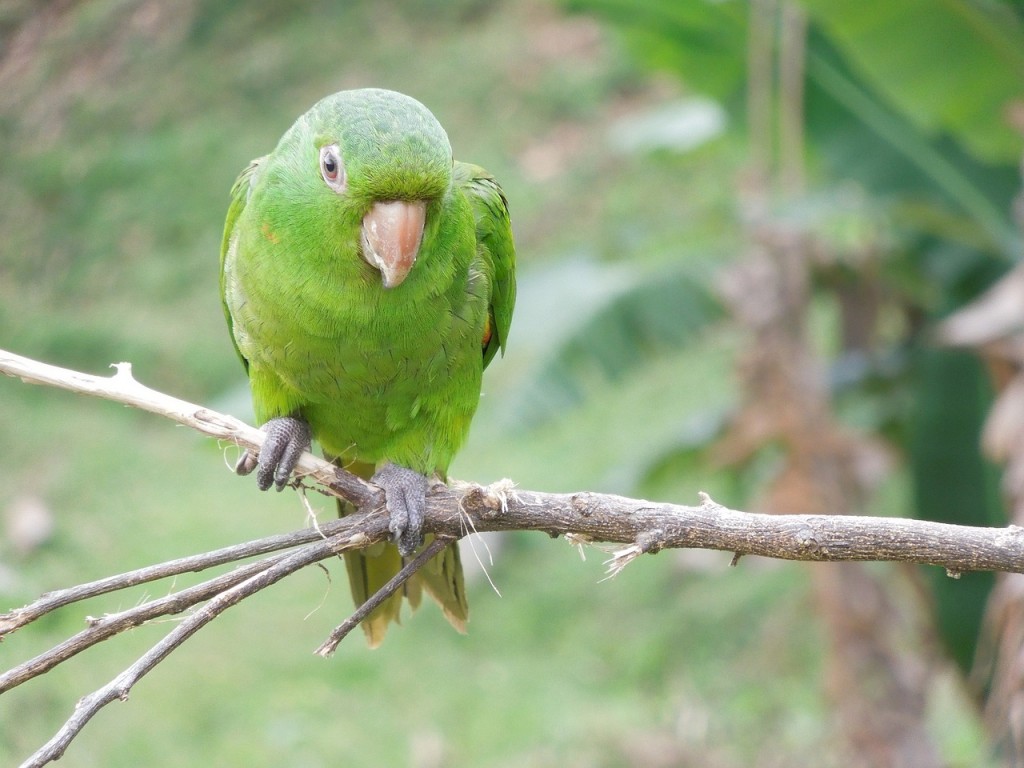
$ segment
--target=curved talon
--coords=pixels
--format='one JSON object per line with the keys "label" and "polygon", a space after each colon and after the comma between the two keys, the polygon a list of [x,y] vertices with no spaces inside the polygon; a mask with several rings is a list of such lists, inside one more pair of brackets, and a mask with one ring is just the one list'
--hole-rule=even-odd
{"label": "curved talon", "polygon": [[258,465],[258,454],[252,452],[246,448],[236,463],[234,470],[238,475],[245,476],[250,474]]}
{"label": "curved talon", "polygon": [[308,423],[301,418],[290,416],[273,418],[265,423],[260,429],[268,434],[257,459],[248,449],[243,454],[236,465],[235,471],[242,476],[248,474],[257,469],[257,485],[262,490],[267,490],[273,485],[280,491],[285,487],[302,453],[310,448],[311,442],[311,433]]}
{"label": "curved talon", "polygon": [[371,482],[381,487],[385,493],[386,506],[390,516],[389,528],[402,556],[411,556],[422,543],[423,537],[422,529],[426,507],[426,496],[429,482],[426,477],[412,470],[388,462],[372,476]]}

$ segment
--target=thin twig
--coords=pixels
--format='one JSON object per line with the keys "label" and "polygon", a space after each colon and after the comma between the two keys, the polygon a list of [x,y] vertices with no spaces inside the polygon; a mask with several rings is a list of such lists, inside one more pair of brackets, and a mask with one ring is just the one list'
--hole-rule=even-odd
{"label": "thin twig", "polygon": [[294,552],[235,586],[223,591],[185,619],[134,663],[104,686],[81,699],[77,704],[73,713],[52,739],[22,764],[21,768],[38,768],[61,757],[71,742],[98,711],[115,700],[126,700],[132,687],[145,675],[190,637],[224,611],[244,599],[309,565],[348,549],[365,545],[361,536],[347,538],[337,536],[302,546]]}
{"label": "thin twig", "polygon": [[[96,376],[47,364],[0,349],[0,373],[20,378],[27,383],[51,386],[118,402],[166,417],[216,439],[231,441],[241,447],[258,451],[265,437],[263,432],[235,418],[165,394],[145,386],[133,378],[130,363],[114,363],[115,373],[109,377]],[[296,467],[296,475],[311,478],[329,488],[343,490],[344,497],[361,507],[377,493],[374,486],[306,451],[301,457]]]}
{"label": "thin twig", "polygon": [[354,613],[332,631],[329,637],[314,652],[324,658],[332,655],[342,640],[364,619],[377,607],[392,595],[414,574],[452,542],[452,540],[438,537],[368,599],[356,609]]}
{"label": "thin twig", "polygon": [[[51,593],[30,605],[6,615],[17,617],[19,626],[29,623],[56,608],[84,598],[142,583],[210,566],[315,541],[346,539],[348,548],[364,547],[388,538],[387,518],[377,515],[354,514],[319,526],[319,530],[308,529],[262,539],[200,555],[176,560],[91,583]],[[162,616],[178,614],[216,596],[290,556],[285,552],[242,566],[222,575],[163,597],[148,600],[123,611],[90,620],[87,628],[48,650],[0,674],[0,694],[45,673],[90,647],[117,634]]]}
{"label": "thin twig", "polygon": [[68,588],[47,592],[31,603],[0,615],[0,641],[20,628],[61,607],[104,594],[177,575],[194,572],[296,546],[343,532],[353,527],[353,518],[343,518],[318,525],[320,530],[305,529],[263,538],[153,565]]}
{"label": "thin twig", "polygon": [[90,647],[119,633],[159,617],[180,613],[240,583],[284,559],[287,555],[279,554],[251,564],[237,568],[229,573],[164,597],[146,602],[125,611],[90,620],[87,628],[48,650],[0,675],[0,694],[33,678],[45,673]]}

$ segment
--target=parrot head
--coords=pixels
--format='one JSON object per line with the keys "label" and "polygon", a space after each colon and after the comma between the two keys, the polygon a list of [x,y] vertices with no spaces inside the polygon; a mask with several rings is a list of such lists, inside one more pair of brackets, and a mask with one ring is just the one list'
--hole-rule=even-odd
{"label": "parrot head", "polygon": [[[318,102],[283,137],[273,157],[282,161],[281,178],[300,179],[301,194],[296,196],[327,236],[355,244],[364,263],[375,269],[384,288],[393,289],[404,282],[416,262],[431,215],[451,186],[453,159],[448,136],[429,110],[413,98],[396,92],[379,89],[362,89],[336,93]],[[351,247],[338,250],[351,255]]]}

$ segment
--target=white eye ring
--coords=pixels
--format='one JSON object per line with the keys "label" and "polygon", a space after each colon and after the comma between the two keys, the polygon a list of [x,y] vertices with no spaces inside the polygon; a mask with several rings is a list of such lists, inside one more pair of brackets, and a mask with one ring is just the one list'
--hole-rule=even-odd
{"label": "white eye ring", "polygon": [[319,154],[321,175],[327,185],[339,193],[344,191],[347,181],[339,147],[336,143],[321,147]]}

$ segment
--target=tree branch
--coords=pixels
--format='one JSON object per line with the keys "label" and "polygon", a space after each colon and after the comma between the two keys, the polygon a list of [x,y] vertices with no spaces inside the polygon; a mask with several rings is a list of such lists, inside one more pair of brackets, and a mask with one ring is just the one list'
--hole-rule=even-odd
{"label": "tree branch", "polygon": [[[452,481],[451,486],[435,485],[429,495],[425,531],[457,539],[470,531],[540,530],[554,536],[572,534],[583,540],[630,544],[618,558],[672,548],[702,548],[792,560],[817,561],[907,561],[941,566],[953,575],[976,569],[1024,573],[1024,528],[1013,526],[1002,528],[971,527],[900,518],[816,515],[768,515],[731,510],[702,495],[699,506],[659,503],[589,492],[558,494],[518,490],[508,480],[485,486]],[[108,399],[162,415],[209,436],[256,450],[262,445],[263,433],[239,420],[147,388],[132,377],[129,363],[119,363],[112,377],[99,377],[48,365],[0,350],[0,371],[30,383],[44,384]],[[299,461],[298,473],[362,508],[383,506],[378,488],[306,452]],[[301,538],[318,535],[306,531],[287,535]],[[204,557],[224,556],[213,552]]]}
{"label": "tree branch", "polygon": [[[699,506],[667,504],[596,493],[553,494],[516,489],[509,480],[485,486],[455,481],[430,488],[424,530],[443,540],[456,540],[470,532],[529,530],[570,538],[574,542],[611,542],[625,545],[613,552],[608,564],[612,576],[640,555],[668,548],[716,549],[734,553],[733,563],[748,553],[789,560],[823,561],[899,560],[940,566],[952,576],[975,569],[1024,573],[1024,527],[978,528],[907,519],[828,515],[764,515],[728,509],[701,493]],[[99,709],[112,701],[125,698],[132,686],[185,640],[231,606],[300,569],[346,550],[366,547],[389,537],[381,489],[306,452],[299,461],[297,487],[313,479],[317,489],[352,501],[361,512],[313,527],[174,560],[45,594],[31,604],[0,615],[0,640],[56,609],[85,599],[155,580],[262,556],[266,557],[177,592],[89,622],[88,628],[44,653],[0,675],[0,693],[41,674],[100,641],[160,616],[192,610],[171,632],[121,674],[81,701],[59,732],[23,765],[41,766],[60,757],[74,737]],[[129,364],[120,363],[111,377],[94,376],[45,364],[0,350],[0,372],[31,382],[101,397],[162,415],[212,437],[259,451],[264,434],[234,418],[145,387],[132,378]],[[316,652],[327,656],[362,616],[358,611],[332,633]],[[429,556],[412,561],[387,588],[398,588]],[[383,590],[369,600],[382,599]]]}

